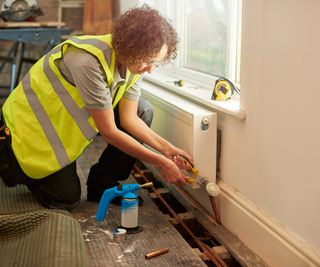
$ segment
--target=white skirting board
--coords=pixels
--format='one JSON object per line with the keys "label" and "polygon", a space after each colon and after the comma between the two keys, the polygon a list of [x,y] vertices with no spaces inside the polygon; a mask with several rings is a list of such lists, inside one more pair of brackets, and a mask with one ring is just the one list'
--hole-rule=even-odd
{"label": "white skirting board", "polygon": [[237,191],[221,180],[218,180],[218,184],[221,190],[221,194],[218,198],[218,200],[222,222],[228,229],[236,235],[253,251],[272,267],[297,267],[320,266],[320,252],[306,243],[306,242],[277,222],[274,218],[258,207],[249,201]]}

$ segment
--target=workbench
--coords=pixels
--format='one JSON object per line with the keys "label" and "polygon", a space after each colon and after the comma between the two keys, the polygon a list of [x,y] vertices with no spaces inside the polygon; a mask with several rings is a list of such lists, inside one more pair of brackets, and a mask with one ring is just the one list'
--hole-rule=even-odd
{"label": "workbench", "polygon": [[29,59],[25,55],[25,45],[28,44],[39,46],[44,46],[42,55],[46,54],[51,48],[61,42],[61,36],[70,34],[73,30],[66,28],[60,28],[65,24],[58,22],[0,22],[0,41],[12,41],[13,43],[10,50],[5,56],[0,56],[0,74],[6,63],[11,64],[10,78],[10,82],[9,86],[5,85],[1,85],[1,87],[9,87],[11,92],[19,81],[20,71],[21,73],[21,67],[23,63],[28,63],[32,64],[38,60],[38,58]]}

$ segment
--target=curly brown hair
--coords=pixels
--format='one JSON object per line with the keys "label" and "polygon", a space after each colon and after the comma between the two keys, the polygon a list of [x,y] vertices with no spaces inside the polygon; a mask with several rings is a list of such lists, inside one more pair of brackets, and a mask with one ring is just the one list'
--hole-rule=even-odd
{"label": "curly brown hair", "polygon": [[166,44],[168,48],[168,52],[162,62],[167,64],[177,56],[177,47],[179,40],[176,31],[166,18],[160,15],[158,11],[149,7],[148,5],[144,5],[141,7],[131,9],[121,16],[119,20],[114,23],[112,30],[113,39],[112,44],[115,51],[117,60],[122,64],[129,65],[149,59],[155,56],[161,49],[164,44]]}

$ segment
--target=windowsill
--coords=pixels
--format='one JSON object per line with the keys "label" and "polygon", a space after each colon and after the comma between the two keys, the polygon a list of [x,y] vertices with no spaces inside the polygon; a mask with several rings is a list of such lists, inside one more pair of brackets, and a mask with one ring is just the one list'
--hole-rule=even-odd
{"label": "windowsill", "polygon": [[211,100],[212,91],[202,87],[193,85],[193,84],[186,82],[186,84],[182,87],[174,85],[173,81],[178,80],[177,77],[162,73],[158,71],[151,74],[146,74],[143,79],[145,83],[142,85],[143,89],[148,90],[148,83],[156,85],[161,87],[192,102],[204,107],[210,110],[217,111],[230,115],[237,118],[241,120],[245,120],[246,115],[245,111],[240,109],[240,100],[239,95],[235,94],[229,100],[225,101],[217,101]]}

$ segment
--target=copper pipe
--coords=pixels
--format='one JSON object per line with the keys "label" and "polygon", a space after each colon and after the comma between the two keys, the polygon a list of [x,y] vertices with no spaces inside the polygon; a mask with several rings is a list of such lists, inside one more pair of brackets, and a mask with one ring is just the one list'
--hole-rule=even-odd
{"label": "copper pipe", "polygon": [[[214,223],[218,225],[221,224],[221,221],[218,209],[217,209],[214,198],[213,196],[208,195],[209,197],[213,212],[214,212],[214,215],[209,216],[206,211],[206,210],[202,205],[202,204],[195,199],[193,197],[190,193],[181,186],[177,185],[176,184],[176,189],[183,195],[185,196],[192,206],[194,206],[201,212],[209,219]],[[140,174],[140,178],[145,173],[151,173],[149,170],[145,171],[144,170],[140,170],[142,174]],[[191,199],[193,203],[191,203]]]}
{"label": "copper pipe", "polygon": [[[207,247],[208,246],[201,241],[197,239],[197,238],[189,228],[180,218],[170,206],[163,198],[160,194],[155,188],[154,186],[149,187],[151,188],[156,195],[162,202],[164,204],[171,214],[180,224],[197,244],[202,250],[209,259],[218,267],[227,267],[227,266],[223,261],[217,254]],[[134,167],[134,171],[138,172],[141,176],[141,177],[145,182],[149,182],[149,181],[145,176],[143,172],[135,165]]]}
{"label": "copper pipe", "polygon": [[220,215],[215,203],[214,197],[209,195],[210,200],[211,204],[213,210],[215,215],[215,219],[218,224],[221,224],[221,220]]}
{"label": "copper pipe", "polygon": [[226,263],[225,263],[217,253],[206,244],[202,242],[204,247],[206,247],[206,249],[210,251],[223,267],[227,267]]}
{"label": "copper pipe", "polygon": [[213,196],[209,196],[212,207],[214,213],[215,214],[210,216],[206,213],[208,212],[204,212],[206,209],[195,199],[192,196],[189,192],[182,187],[181,186],[177,186],[178,190],[179,188],[180,193],[185,194],[188,198],[192,199],[192,201],[196,203],[197,208],[203,213],[205,213],[206,216],[216,224],[221,224],[220,219],[220,217],[217,210],[214,202],[212,203]]}
{"label": "copper pipe", "polygon": [[157,250],[149,253],[145,255],[145,257],[146,259],[150,259],[163,254],[167,253],[169,250],[169,248],[163,248],[158,250]]}

